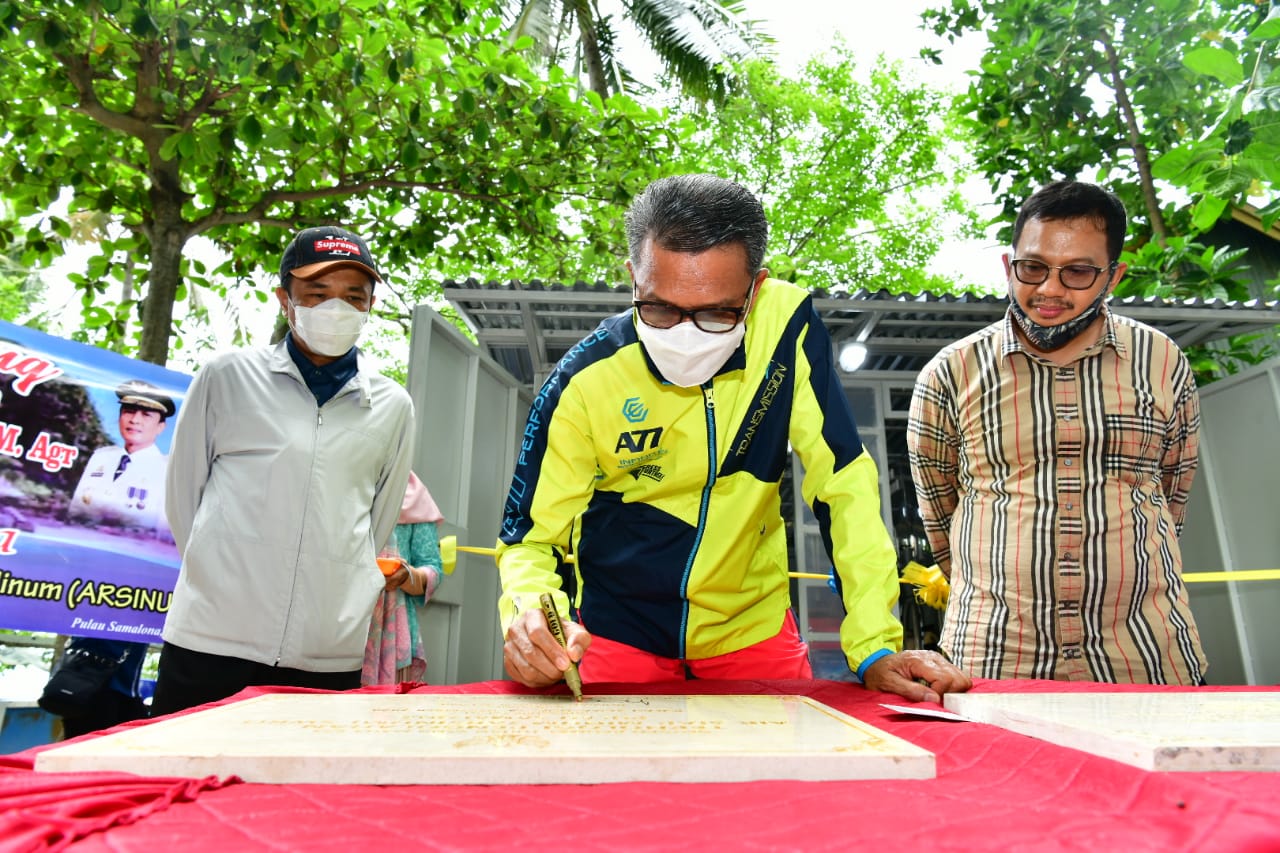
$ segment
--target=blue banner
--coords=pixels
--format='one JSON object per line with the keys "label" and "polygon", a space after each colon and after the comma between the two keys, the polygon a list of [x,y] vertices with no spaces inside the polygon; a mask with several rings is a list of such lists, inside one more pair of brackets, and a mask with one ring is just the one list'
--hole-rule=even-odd
{"label": "blue banner", "polygon": [[0,321],[0,628],[157,643],[181,562],[164,514],[164,476],[176,415],[191,379],[189,375]]}

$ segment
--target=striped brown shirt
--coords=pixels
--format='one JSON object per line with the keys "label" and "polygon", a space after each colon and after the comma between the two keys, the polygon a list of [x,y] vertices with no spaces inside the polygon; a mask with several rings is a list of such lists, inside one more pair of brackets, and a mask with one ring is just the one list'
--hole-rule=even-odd
{"label": "striped brown shirt", "polygon": [[939,644],[956,664],[975,676],[1142,683],[1198,684],[1207,667],[1181,575],[1180,532],[1198,455],[1199,399],[1187,359],[1172,341],[1153,328],[1107,311],[1104,335],[1071,364],[1057,365],[1026,350],[1014,333],[1011,316],[943,349],[918,376],[907,431],[909,455],[923,519],[935,559],[953,585]]}

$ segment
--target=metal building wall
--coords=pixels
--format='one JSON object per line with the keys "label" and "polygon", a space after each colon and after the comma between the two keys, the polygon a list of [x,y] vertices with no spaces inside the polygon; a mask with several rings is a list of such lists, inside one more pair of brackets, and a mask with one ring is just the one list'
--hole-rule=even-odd
{"label": "metal building wall", "polygon": [[[1235,571],[1280,568],[1280,359],[1275,359],[1200,389],[1202,434],[1199,472],[1193,490],[1181,542],[1185,572]],[[1280,581],[1266,580],[1231,583],[1195,583],[1188,586],[1191,603],[1210,664],[1208,679],[1212,684],[1280,684]]]}
{"label": "metal building wall", "polygon": [[[414,312],[408,385],[418,413],[414,468],[433,493],[446,518],[441,535],[455,535],[459,544],[487,547],[494,545],[521,431],[533,395],[503,368],[431,308],[420,305]],[[1280,363],[1278,359],[1201,389],[1203,428],[1201,462],[1181,543],[1187,572],[1280,568],[1280,454]],[[503,677],[496,603],[500,588],[496,568],[490,556],[460,554],[456,574],[443,580],[435,598],[421,613],[430,683],[458,683]],[[1211,664],[1209,679],[1214,684],[1280,684],[1280,581],[1191,584],[1191,602]],[[885,517],[891,531],[897,517],[886,457],[886,434],[905,413],[892,395],[908,394],[903,378],[869,374],[845,380],[868,446],[880,464]],[[805,580],[798,585],[801,629],[821,646],[833,614],[825,613],[825,582]],[[815,552],[810,518],[796,488],[795,524],[797,570],[826,572],[825,555]],[[868,392],[876,405],[867,410]]]}
{"label": "metal building wall", "polygon": [[[445,516],[440,536],[455,535],[458,545],[489,548],[495,545],[518,442],[532,397],[513,377],[429,306],[421,305],[414,308],[407,387],[415,405],[416,431],[413,469],[427,486]],[[455,573],[443,578],[433,599],[418,612],[428,662],[426,678],[430,684],[455,684],[503,678],[501,636],[497,616],[499,576],[492,556],[459,553]]]}

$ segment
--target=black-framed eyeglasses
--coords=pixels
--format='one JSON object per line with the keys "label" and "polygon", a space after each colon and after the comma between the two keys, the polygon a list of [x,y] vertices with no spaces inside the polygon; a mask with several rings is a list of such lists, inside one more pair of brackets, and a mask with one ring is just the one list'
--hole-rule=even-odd
{"label": "black-framed eyeglasses", "polygon": [[737,326],[748,309],[751,294],[749,290],[747,300],[742,308],[713,308],[686,310],[663,302],[640,300],[634,300],[633,305],[641,321],[654,328],[663,329],[672,328],[688,318],[692,320],[696,327],[705,332],[718,334],[729,332]]}
{"label": "black-framed eyeglasses", "polygon": [[1118,266],[1114,261],[1107,267],[1098,267],[1093,265],[1080,263],[1057,266],[1049,265],[1041,261],[1032,259],[1012,259],[1010,264],[1015,276],[1021,283],[1029,285],[1040,285],[1046,282],[1053,270],[1057,270],[1063,286],[1070,289],[1085,290],[1093,286],[1098,276],[1106,270],[1109,278]]}

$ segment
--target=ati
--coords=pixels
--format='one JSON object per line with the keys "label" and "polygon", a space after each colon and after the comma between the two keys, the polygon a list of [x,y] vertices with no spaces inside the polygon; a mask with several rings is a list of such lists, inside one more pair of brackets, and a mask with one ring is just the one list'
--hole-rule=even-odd
{"label": "ati", "polygon": [[614,452],[626,451],[632,453],[642,452],[647,449],[657,449],[663,427],[653,428],[620,433]]}

